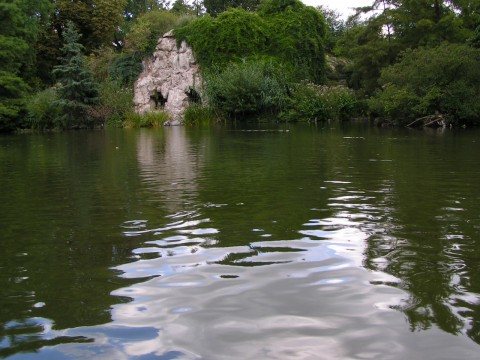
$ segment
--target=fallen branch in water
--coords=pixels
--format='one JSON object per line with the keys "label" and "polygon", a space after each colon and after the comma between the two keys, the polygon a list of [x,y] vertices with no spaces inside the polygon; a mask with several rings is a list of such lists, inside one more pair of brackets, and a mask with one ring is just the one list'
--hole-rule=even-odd
{"label": "fallen branch in water", "polygon": [[423,126],[425,127],[430,126],[435,123],[440,126],[445,126],[445,120],[442,114],[436,114],[434,115],[430,115],[419,118],[418,118],[406,126],[410,127],[416,123],[419,122],[423,122]]}

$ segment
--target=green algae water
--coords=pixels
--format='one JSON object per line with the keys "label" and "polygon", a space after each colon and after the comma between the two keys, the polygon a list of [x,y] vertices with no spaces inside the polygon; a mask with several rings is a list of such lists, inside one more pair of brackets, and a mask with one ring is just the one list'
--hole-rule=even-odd
{"label": "green algae water", "polygon": [[154,130],[117,130],[0,136],[0,359],[432,359],[479,359],[480,349],[480,131],[476,129],[418,131],[403,129],[381,129],[356,124],[313,126],[298,125],[266,126],[258,128],[203,129],[176,127]]}

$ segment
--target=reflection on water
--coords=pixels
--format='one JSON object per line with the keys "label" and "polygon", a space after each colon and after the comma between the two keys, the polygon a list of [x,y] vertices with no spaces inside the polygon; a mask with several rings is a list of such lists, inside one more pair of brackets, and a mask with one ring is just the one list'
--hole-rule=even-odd
{"label": "reflection on water", "polygon": [[[20,211],[0,215],[3,223],[8,224],[0,245],[8,256],[0,262],[3,295],[1,311],[0,355],[14,358],[203,359],[478,359],[480,298],[480,248],[477,240],[480,233],[479,184],[478,132],[431,134],[362,128],[319,129],[293,127],[287,131],[204,131],[182,128],[96,135],[78,142],[89,161],[75,159],[74,136],[69,145],[29,140],[20,160],[46,147],[43,164],[56,168],[41,180],[46,166],[33,162],[31,169],[41,194],[50,181],[75,192],[46,193],[50,201],[32,191],[28,203],[20,201],[24,195],[12,185],[21,177],[0,179],[0,186],[12,188],[9,194],[1,194],[0,203],[16,201],[24,209],[31,209],[38,201],[57,222],[50,225],[51,216],[22,218]],[[13,142],[0,149],[0,169],[11,166]],[[80,211],[78,220],[72,221],[70,207]],[[19,230],[29,221],[29,231]],[[82,183],[70,181],[78,175]]]}
{"label": "reflection on water", "polygon": [[154,193],[158,193],[161,197],[159,201],[162,206],[173,214],[192,203],[195,198],[197,187],[196,180],[197,174],[201,167],[203,161],[202,147],[193,148],[186,137],[186,129],[183,127],[172,127],[160,142],[151,131],[143,131],[138,134],[137,143],[137,155],[140,173],[139,174],[144,184],[148,184],[147,191]]}

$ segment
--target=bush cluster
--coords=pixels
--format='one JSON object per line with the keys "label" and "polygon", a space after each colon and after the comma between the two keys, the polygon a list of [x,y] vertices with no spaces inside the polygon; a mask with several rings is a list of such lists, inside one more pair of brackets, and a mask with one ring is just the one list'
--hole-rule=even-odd
{"label": "bush cluster", "polygon": [[28,113],[27,120],[32,128],[36,130],[48,130],[61,127],[60,114],[61,116],[61,110],[57,105],[58,96],[55,88],[48,88],[35,94],[27,102],[27,111]]}
{"label": "bush cluster", "polygon": [[387,118],[402,124],[407,124],[418,118],[435,114],[441,115],[451,123],[460,124],[470,124],[476,122],[480,113],[479,91],[480,87],[480,50],[461,44],[444,43],[439,46],[431,48],[421,48],[406,51],[399,62],[385,69],[381,74],[380,83],[384,86],[368,102],[371,110],[375,115]]}
{"label": "bush cluster", "polygon": [[295,85],[292,89],[288,104],[285,111],[280,115],[284,120],[291,121],[312,121],[343,120],[347,119],[355,113],[357,108],[357,100],[354,92],[343,86],[333,86],[335,87],[322,86],[307,82],[303,82]]}
{"label": "bush cluster", "polygon": [[272,61],[256,60],[254,61],[245,61],[238,63],[231,63],[224,70],[211,71],[205,75],[205,81],[204,96],[210,106],[223,112],[230,116],[243,115],[268,111],[278,111],[282,109],[286,99],[287,93],[287,82],[279,67]]}

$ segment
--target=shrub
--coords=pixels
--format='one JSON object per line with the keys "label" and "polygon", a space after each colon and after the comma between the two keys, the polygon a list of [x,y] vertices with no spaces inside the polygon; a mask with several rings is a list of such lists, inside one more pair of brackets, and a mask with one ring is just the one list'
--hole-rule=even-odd
{"label": "shrub", "polygon": [[184,125],[190,125],[209,124],[218,120],[218,117],[215,112],[211,107],[198,104],[191,104],[186,110],[184,114]]}
{"label": "shrub", "polygon": [[28,123],[32,129],[40,130],[44,130],[62,127],[62,124],[59,118],[61,114],[61,109],[57,104],[57,94],[55,88],[48,88],[37,93],[27,101]]}
{"label": "shrub", "polygon": [[357,101],[354,92],[346,87],[340,86],[331,87],[325,86],[321,86],[304,82],[293,87],[292,91],[292,95],[289,99],[289,103],[285,111],[280,116],[287,121],[300,121],[302,120],[311,121],[342,120],[346,119],[354,113],[357,105]]}
{"label": "shrub", "polygon": [[368,103],[371,111],[387,118],[398,119],[400,123],[408,123],[417,118],[431,115],[440,114],[455,123],[478,123],[480,115],[480,50],[461,44],[453,44],[445,43],[435,48],[420,48],[405,52],[401,61],[385,69],[382,73],[380,80],[383,87]]}
{"label": "shrub", "polygon": [[99,89],[99,104],[93,107],[89,111],[89,115],[96,120],[97,123],[103,123],[108,126],[121,127],[127,115],[133,111],[133,88],[123,87],[116,81],[108,80],[100,84]]}
{"label": "shrub", "polygon": [[230,64],[226,69],[210,73],[205,76],[205,82],[204,95],[209,105],[213,108],[231,115],[242,114],[242,115],[267,111],[279,111],[283,106],[285,100],[287,88],[285,79],[273,62],[257,60],[248,62]]}

